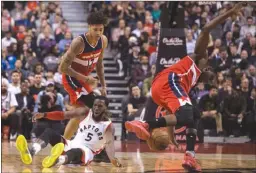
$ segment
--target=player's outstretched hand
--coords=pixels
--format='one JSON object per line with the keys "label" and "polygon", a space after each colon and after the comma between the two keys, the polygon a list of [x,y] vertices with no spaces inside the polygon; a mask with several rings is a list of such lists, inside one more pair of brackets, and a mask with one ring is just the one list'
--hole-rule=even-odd
{"label": "player's outstretched hand", "polygon": [[116,157],[115,159],[111,160],[111,163],[116,167],[122,167],[122,165]]}
{"label": "player's outstretched hand", "polygon": [[32,122],[36,122],[37,118],[38,119],[44,118],[45,114],[43,113],[34,113],[32,118]]}
{"label": "player's outstretched hand", "polygon": [[238,13],[241,9],[243,7],[247,5],[247,2],[240,2],[236,3],[232,9],[235,14],[239,14]]}

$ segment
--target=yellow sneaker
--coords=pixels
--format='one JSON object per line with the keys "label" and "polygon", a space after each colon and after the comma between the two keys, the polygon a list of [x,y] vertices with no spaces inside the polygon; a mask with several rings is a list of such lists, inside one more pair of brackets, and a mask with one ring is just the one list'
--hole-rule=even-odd
{"label": "yellow sneaker", "polygon": [[20,156],[23,163],[26,164],[31,164],[32,162],[32,157],[28,148],[28,146],[27,141],[23,135],[19,135],[16,141],[16,147],[19,152],[20,152]]}
{"label": "yellow sneaker", "polygon": [[51,150],[51,155],[44,158],[43,162],[42,160],[42,165],[44,168],[48,168],[54,166],[56,164],[57,160],[62,153],[63,153],[64,149],[64,145],[63,143],[59,143],[55,145]]}

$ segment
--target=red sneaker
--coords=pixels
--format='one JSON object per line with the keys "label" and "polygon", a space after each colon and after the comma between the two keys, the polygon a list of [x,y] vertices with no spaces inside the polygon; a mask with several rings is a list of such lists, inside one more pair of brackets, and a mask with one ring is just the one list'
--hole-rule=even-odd
{"label": "red sneaker", "polygon": [[144,123],[140,121],[135,120],[133,121],[129,121],[125,122],[125,126],[128,131],[131,132],[135,133],[137,137],[143,140],[148,140],[150,136],[150,134],[148,130],[149,126],[147,123]]}
{"label": "red sneaker", "polygon": [[201,172],[201,168],[199,164],[197,162],[195,158],[190,155],[192,154],[186,153],[185,154],[184,159],[182,165],[182,167],[190,172],[190,171],[194,171]]}

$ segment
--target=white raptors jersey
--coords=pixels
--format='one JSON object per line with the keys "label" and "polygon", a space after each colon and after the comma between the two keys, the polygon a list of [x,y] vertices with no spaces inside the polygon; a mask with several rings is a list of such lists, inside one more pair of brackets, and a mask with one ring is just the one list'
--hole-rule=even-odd
{"label": "white raptors jersey", "polygon": [[72,141],[73,144],[76,144],[83,145],[91,149],[94,153],[98,153],[99,152],[104,148],[105,144],[107,141],[107,139],[105,139],[105,132],[106,130],[112,122],[110,121],[112,120],[107,121],[103,121],[97,122],[93,120],[92,114],[92,110],[90,110],[87,117],[82,121],[81,122],[80,121],[79,128],[75,137]]}

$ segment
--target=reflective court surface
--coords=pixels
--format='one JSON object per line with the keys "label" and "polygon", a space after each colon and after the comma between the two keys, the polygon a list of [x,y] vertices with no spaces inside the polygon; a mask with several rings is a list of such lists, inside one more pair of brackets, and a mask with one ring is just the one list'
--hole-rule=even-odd
{"label": "reflective court surface", "polygon": [[[133,173],[138,172],[153,173],[176,172],[174,173],[182,172],[186,172],[181,166],[182,160],[184,155],[185,145],[181,143],[180,149],[178,150],[171,146],[167,150],[160,152],[151,152],[146,144],[133,141],[125,142],[115,141],[116,155],[123,164],[123,168],[115,168],[109,163],[98,163],[92,162],[89,166],[69,165],[63,165],[59,167],[56,166],[48,169],[43,169],[41,165],[42,160],[50,151],[50,146],[41,151],[33,158],[33,163],[30,165],[25,165],[20,161],[19,154],[16,150],[15,146],[15,142],[2,141],[2,172],[7,173],[22,172],[26,173],[49,172],[49,173],[53,172],[68,173],[66,172],[82,173],[121,172],[129,172]],[[245,143],[247,144],[197,144],[195,148],[196,150],[196,156],[202,168],[203,172],[256,172],[256,144]]]}

